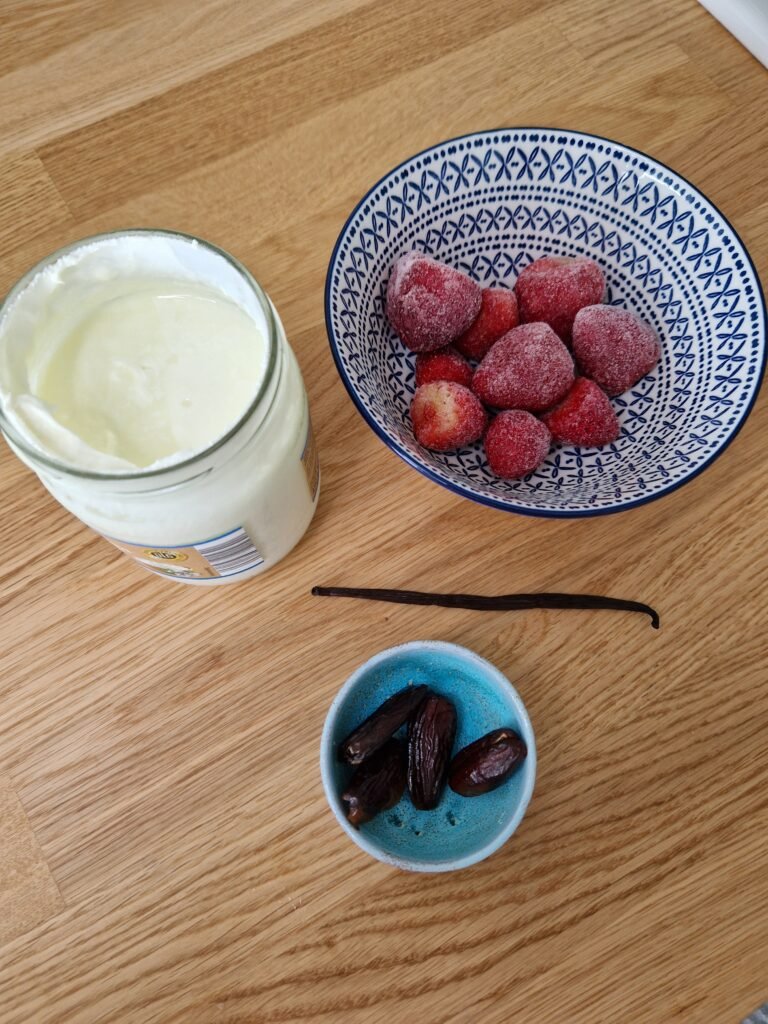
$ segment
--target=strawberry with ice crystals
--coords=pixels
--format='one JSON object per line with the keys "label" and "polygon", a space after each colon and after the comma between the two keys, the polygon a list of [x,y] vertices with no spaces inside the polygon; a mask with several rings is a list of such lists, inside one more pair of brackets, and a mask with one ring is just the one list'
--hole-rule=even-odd
{"label": "strawberry with ice crystals", "polygon": [[610,395],[618,395],[630,388],[656,365],[661,353],[659,339],[653,327],[634,313],[617,307],[601,305],[592,305],[579,311],[573,324],[573,353],[584,375],[592,379]]}
{"label": "strawberry with ice crystals", "polygon": [[565,345],[547,324],[537,323],[520,325],[508,332],[493,345],[475,372],[471,388],[485,404],[502,409],[522,409],[536,412],[546,410],[566,395],[574,379],[573,361]]}
{"label": "strawberry with ice crystals", "polygon": [[583,446],[597,446],[615,441],[620,435],[620,426],[616,413],[607,396],[597,384],[587,378],[579,377],[563,401],[553,409],[543,415],[541,419],[551,432],[554,441]]}
{"label": "strawberry with ice crystals", "polygon": [[415,365],[415,380],[417,388],[424,384],[442,380],[447,381],[454,381],[467,387],[471,384],[473,373],[472,367],[455,349],[451,347],[428,353],[417,354]]}
{"label": "strawberry with ice crystals", "polygon": [[546,322],[566,342],[570,341],[573,322],[578,311],[582,308],[602,301],[605,293],[605,276],[596,262],[586,257],[544,257],[529,264],[519,275],[515,288],[519,307],[520,319],[523,323]]}
{"label": "strawberry with ice crystals", "polygon": [[405,345],[414,352],[432,351],[449,345],[470,326],[478,314],[481,304],[481,288],[466,275],[417,251],[411,251],[399,257],[392,270],[387,287],[386,312],[390,322]]}
{"label": "strawberry with ice crystals", "polygon": [[474,322],[455,342],[455,347],[467,358],[481,360],[497,340],[504,334],[519,324],[519,316],[517,300],[513,291],[503,288],[484,288],[482,291],[480,312]]}
{"label": "strawberry with ice crystals", "polygon": [[445,451],[472,443],[481,437],[487,421],[485,410],[475,395],[467,388],[452,381],[437,381],[420,386],[416,391],[411,406],[411,414],[416,440],[427,448],[438,451]]}
{"label": "strawberry with ice crystals", "polygon": [[551,436],[547,426],[528,412],[519,410],[508,410],[497,414],[485,435],[484,444],[486,455],[490,468],[497,476],[508,479],[518,479],[532,472],[542,464],[546,458],[551,444]]}

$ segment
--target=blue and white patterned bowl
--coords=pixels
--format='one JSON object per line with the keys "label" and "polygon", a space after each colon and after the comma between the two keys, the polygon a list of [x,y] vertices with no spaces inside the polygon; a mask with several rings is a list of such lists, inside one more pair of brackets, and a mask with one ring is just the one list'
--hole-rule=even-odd
{"label": "blue and white patterned bowl", "polygon": [[[760,284],[750,257],[730,223],[704,195],[668,167],[629,147],[585,133],[539,128],[479,132],[442,143],[410,158],[379,181],[353,210],[334,247],[326,282],[326,326],[339,374],[365,420],[390,448],[430,479],[481,503],[531,515],[576,517],[620,511],[662,496],[698,474],[721,453],[743,425],[759,390],[765,360],[766,310]],[[414,359],[391,330],[384,312],[386,284],[394,259],[414,247],[464,270],[483,285],[513,286],[520,269],[542,254],[589,255],[605,269],[610,303],[631,308],[655,325],[662,339],[663,357],[656,370],[614,401],[623,430],[615,444],[595,448],[557,445],[539,470],[519,482],[499,480],[488,469],[480,443],[449,453],[427,452],[414,439],[409,416]]]}

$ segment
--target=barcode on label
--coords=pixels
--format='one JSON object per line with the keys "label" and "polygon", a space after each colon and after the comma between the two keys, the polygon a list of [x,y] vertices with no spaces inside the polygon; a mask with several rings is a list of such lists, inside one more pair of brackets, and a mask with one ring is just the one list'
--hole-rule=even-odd
{"label": "barcode on label", "polygon": [[207,561],[219,576],[229,576],[259,566],[264,562],[264,558],[257,549],[248,535],[241,527],[226,535],[194,545],[196,549]]}

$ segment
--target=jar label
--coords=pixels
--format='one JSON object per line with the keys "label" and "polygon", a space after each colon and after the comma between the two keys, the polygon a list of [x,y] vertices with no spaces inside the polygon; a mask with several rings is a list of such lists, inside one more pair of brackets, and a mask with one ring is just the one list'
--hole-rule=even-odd
{"label": "jar label", "polygon": [[320,479],[320,469],[318,452],[311,421],[311,417],[308,422],[308,426],[307,435],[301,457],[308,483],[313,503],[317,495]]}
{"label": "jar label", "polygon": [[132,557],[144,567],[157,573],[178,578],[202,580],[234,576],[261,565],[264,559],[244,529],[239,527],[229,532],[207,540],[184,546],[160,546],[142,545],[126,542],[109,537],[105,538],[122,551]]}

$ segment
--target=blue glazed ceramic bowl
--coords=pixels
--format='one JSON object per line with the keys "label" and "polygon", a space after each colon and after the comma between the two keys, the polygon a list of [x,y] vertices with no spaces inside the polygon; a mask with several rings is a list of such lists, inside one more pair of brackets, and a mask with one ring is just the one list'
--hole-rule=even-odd
{"label": "blue glazed ceramic bowl", "polygon": [[[441,485],[484,504],[531,515],[569,517],[615,512],[636,506],[676,489],[708,466],[727,446],[743,424],[757,396],[765,360],[766,308],[752,261],[731,224],[701,192],[663,164],[627,146],[585,133],[539,128],[520,128],[476,133],[439,144],[407,160],[379,181],[362,199],[343,228],[331,257],[326,284],[326,326],[338,371],[359,411],[378,436],[410,465]],[[555,446],[542,468],[521,481],[502,481],[489,472],[480,443],[449,453],[428,452],[414,441],[408,410],[414,389],[413,358],[389,328],[384,311],[385,290],[392,264],[401,253],[416,248],[464,270],[482,284],[512,287],[521,268],[542,254],[588,255],[606,271],[609,303],[631,308],[655,325],[663,342],[660,366],[614,402],[623,430],[616,443],[598,448]]]}
{"label": "blue glazed ceramic bowl", "polygon": [[[392,866],[418,872],[441,872],[467,867],[489,856],[511,837],[522,819],[533,791],[536,769],[536,750],[533,730],[522,700],[505,676],[491,664],[468,649],[450,643],[418,641],[383,650],[356,670],[337,694],[327,716],[321,740],[321,775],[328,803],[344,831],[366,852]],[[447,787],[436,810],[416,811],[406,793],[397,805],[356,829],[347,822],[340,796],[352,771],[336,759],[336,746],[389,696],[411,683],[425,683],[454,702],[459,720],[454,752],[493,729],[511,725],[527,743],[528,757],[514,775],[496,790],[478,797],[463,798]]]}

